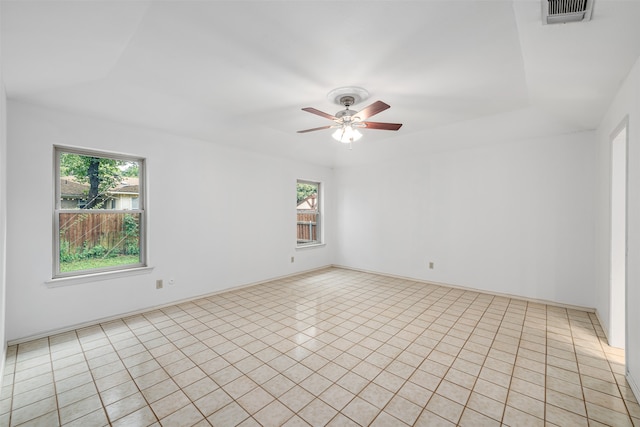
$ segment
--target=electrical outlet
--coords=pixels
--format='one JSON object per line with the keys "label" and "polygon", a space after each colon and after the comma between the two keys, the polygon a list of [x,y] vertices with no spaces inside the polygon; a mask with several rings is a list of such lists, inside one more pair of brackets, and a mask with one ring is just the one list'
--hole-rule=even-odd
{"label": "electrical outlet", "polygon": [[156,289],[162,289],[163,287],[163,280],[159,279],[161,280],[156,280]]}
{"label": "electrical outlet", "polygon": [[434,269],[434,262],[429,262],[429,269]]}
{"label": "electrical outlet", "polygon": [[294,263],[294,256],[291,256],[291,263]]}

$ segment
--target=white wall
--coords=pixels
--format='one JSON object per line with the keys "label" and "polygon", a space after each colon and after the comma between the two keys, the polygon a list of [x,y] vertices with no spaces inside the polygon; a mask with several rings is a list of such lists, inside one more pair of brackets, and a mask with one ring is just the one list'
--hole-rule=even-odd
{"label": "white wall", "polygon": [[0,51],[0,387],[2,383],[6,352],[5,323],[6,300],[5,296],[6,282],[6,221],[7,199],[6,187],[7,171],[7,166],[6,119],[6,96],[2,72],[2,55]]}
{"label": "white wall", "polygon": [[[7,340],[14,340],[49,331],[241,285],[252,283],[332,264],[333,237],[327,234],[327,246],[296,251],[296,213],[294,197],[297,178],[316,180],[324,183],[326,230],[332,230],[334,181],[331,169],[234,149],[230,147],[60,112],[8,100],[8,185],[7,280]],[[153,273],[55,288],[47,287],[44,282],[51,278],[52,252],[53,144],[76,146],[140,155],[148,159],[149,263],[155,267]],[[175,279],[176,285],[155,290],[155,279]],[[295,255],[295,264],[289,258]]]}
{"label": "white wall", "polygon": [[[398,159],[387,163],[335,170],[337,184],[338,264],[368,270],[490,291],[595,308],[594,287],[594,197],[595,133],[587,132],[558,137],[423,154],[419,156],[402,155],[402,146],[396,146]],[[428,261],[434,262],[434,270],[428,268]]]}
{"label": "white wall", "polygon": [[598,206],[596,235],[597,239],[597,308],[605,329],[610,332],[611,324],[609,285],[610,217],[609,213],[610,189],[611,135],[621,123],[628,118],[627,215],[627,255],[626,334],[627,338],[625,347],[626,353],[627,377],[637,397],[640,398],[640,311],[636,308],[640,306],[640,228],[640,58],[622,85],[600,125],[597,132],[598,142],[598,184],[597,188]]}

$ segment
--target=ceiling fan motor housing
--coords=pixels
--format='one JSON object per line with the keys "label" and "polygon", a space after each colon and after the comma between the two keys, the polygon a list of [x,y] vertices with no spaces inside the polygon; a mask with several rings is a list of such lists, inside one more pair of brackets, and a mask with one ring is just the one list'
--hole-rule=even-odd
{"label": "ceiling fan motor housing", "polygon": [[340,104],[341,104],[348,108],[349,107],[355,103],[355,97],[350,95],[345,95],[340,98]]}

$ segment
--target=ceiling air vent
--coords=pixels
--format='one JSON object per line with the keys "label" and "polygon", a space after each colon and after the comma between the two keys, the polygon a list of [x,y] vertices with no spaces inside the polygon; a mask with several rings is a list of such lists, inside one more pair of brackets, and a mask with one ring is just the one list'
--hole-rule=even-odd
{"label": "ceiling air vent", "polygon": [[542,20],[543,24],[551,24],[573,22],[586,21],[590,20],[593,7],[594,0],[542,0]]}

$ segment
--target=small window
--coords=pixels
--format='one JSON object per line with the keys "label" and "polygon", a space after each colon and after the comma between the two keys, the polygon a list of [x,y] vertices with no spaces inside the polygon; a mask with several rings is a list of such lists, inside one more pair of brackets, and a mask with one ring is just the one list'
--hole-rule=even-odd
{"label": "small window", "polygon": [[146,266],[145,246],[144,171],[144,159],[114,154],[55,147],[55,184],[56,192],[54,214],[54,278],[65,277],[108,271],[117,271]]}
{"label": "small window", "polygon": [[320,183],[304,181],[297,181],[297,245],[302,246],[322,243],[321,224],[321,211],[320,188]]}

